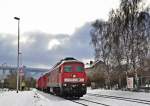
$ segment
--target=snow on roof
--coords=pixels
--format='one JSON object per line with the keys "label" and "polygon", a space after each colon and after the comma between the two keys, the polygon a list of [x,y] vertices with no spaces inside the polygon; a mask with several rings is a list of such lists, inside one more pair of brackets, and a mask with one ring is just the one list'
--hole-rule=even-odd
{"label": "snow on roof", "polygon": [[93,62],[93,64],[92,64],[88,67],[85,68],[88,69],[92,68],[98,64],[101,63],[99,64],[104,64],[104,62],[100,60],[96,60],[98,61]]}

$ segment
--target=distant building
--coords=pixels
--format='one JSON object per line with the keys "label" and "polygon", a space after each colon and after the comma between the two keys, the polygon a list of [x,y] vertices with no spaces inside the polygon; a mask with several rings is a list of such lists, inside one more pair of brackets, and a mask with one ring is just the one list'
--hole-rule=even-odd
{"label": "distant building", "polygon": [[107,75],[107,68],[104,62],[100,60],[101,61],[99,61],[94,62],[90,65],[91,66],[86,68],[86,73],[88,77],[88,84],[90,85],[91,82],[95,82],[96,84],[96,86],[100,86],[101,87],[105,86],[105,82],[107,81],[105,81],[107,78],[106,79]]}
{"label": "distant building", "polygon": [[139,83],[142,87],[143,86],[149,85],[150,87],[150,58],[146,58],[148,59],[145,59],[144,64],[144,66],[137,69],[137,73],[139,78]]}

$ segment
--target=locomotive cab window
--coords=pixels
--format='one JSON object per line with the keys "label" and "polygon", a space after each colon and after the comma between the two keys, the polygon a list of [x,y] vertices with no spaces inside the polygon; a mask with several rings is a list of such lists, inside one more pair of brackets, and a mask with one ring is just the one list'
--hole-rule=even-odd
{"label": "locomotive cab window", "polygon": [[77,66],[77,67],[76,71],[79,72],[85,71],[83,70],[85,69],[81,66]]}
{"label": "locomotive cab window", "polygon": [[72,66],[64,66],[64,72],[71,72],[72,70]]}

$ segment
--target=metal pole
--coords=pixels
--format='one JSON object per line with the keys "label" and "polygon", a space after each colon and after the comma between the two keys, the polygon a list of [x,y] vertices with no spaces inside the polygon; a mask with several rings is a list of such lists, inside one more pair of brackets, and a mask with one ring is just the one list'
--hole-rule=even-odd
{"label": "metal pole", "polygon": [[22,72],[22,67],[23,69],[22,64],[22,53],[20,51],[19,55],[20,53],[20,65],[21,67],[19,71],[20,83],[20,90],[22,90],[22,74],[21,76]]}
{"label": "metal pole", "polygon": [[17,92],[18,94],[19,82],[19,44],[20,36],[20,32],[19,31],[20,31],[19,27],[20,19],[18,20],[18,52],[17,61],[18,59],[17,66],[17,70],[18,68],[17,73]]}
{"label": "metal pole", "polygon": [[17,86],[16,90],[17,88],[17,92],[18,94],[19,82],[19,47],[20,33],[20,25],[19,27],[20,23],[20,18],[16,17],[13,18],[17,20],[18,20],[18,48],[17,52],[18,50],[17,57]]}

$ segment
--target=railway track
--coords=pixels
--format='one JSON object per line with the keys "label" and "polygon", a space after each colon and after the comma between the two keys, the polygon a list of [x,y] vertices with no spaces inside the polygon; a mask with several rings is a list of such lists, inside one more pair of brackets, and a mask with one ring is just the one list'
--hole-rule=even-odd
{"label": "railway track", "polygon": [[139,103],[144,104],[150,105],[150,101],[148,100],[137,99],[124,97],[116,96],[105,95],[95,94],[87,93],[88,97],[89,96],[101,97],[104,98],[113,99],[126,101]]}
{"label": "railway track", "polygon": [[[73,98],[68,97],[67,99],[67,97],[65,98],[53,95],[51,95],[52,96],[56,98],[61,100],[62,99],[68,100],[75,103],[85,106],[91,106],[95,105],[95,106],[99,105],[100,106],[109,106],[109,105],[98,102],[85,99]],[[50,95],[49,94],[42,92],[38,91],[38,93],[49,99],[49,96],[52,100],[52,97],[50,97]],[[36,95],[37,95],[36,91],[35,94]],[[90,104],[91,105],[89,105],[89,104]],[[92,104],[93,104],[93,105],[92,105]]]}
{"label": "railway track", "polygon": [[[96,97],[94,98],[99,98],[97,97],[101,98],[112,99],[120,101],[118,100],[122,101],[125,101],[134,103],[138,103],[142,105],[150,105],[150,100],[137,99],[125,97],[115,96],[107,95],[95,94],[87,93],[86,95],[90,97],[91,95],[92,98]],[[97,99],[84,98],[79,98],[81,99],[77,98],[71,98],[67,97],[69,98],[62,98],[68,100],[75,103],[85,106],[111,106],[111,104],[109,103],[105,104],[105,102],[102,103],[102,102],[95,100]],[[42,95],[48,98],[49,98],[49,95],[47,95],[44,93],[42,93]],[[53,96],[56,98],[57,97],[57,99],[61,99],[60,98],[56,96],[52,95]],[[40,91],[39,93],[41,93]]]}
{"label": "railway track", "polygon": [[94,104],[102,106],[111,106],[103,103],[98,102],[85,99],[80,99],[78,100],[70,100],[73,102],[80,104],[84,106],[89,106],[89,103],[91,106],[91,103]]}
{"label": "railway track", "polygon": [[71,100],[72,102],[83,105],[84,106],[89,106],[87,104],[81,103],[77,101],[73,100]]}

